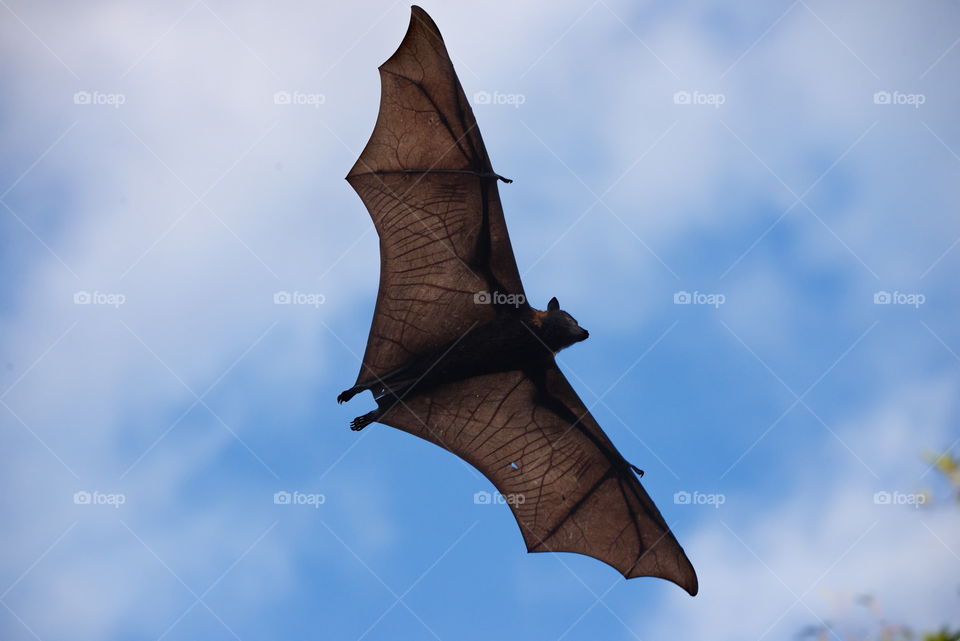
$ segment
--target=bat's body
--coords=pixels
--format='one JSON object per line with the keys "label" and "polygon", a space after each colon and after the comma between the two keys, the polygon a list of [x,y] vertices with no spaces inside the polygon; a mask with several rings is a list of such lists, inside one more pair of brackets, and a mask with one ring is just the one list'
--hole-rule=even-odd
{"label": "bat's body", "polygon": [[530,552],[563,551],[589,555],[616,567],[625,577],[656,576],[671,580],[694,595],[698,590],[695,571],[634,472],[590,414],[555,363],[556,352],[589,336],[553,298],[543,312],[528,306],[511,247],[497,189],[499,175],[494,172],[474,118],[436,25],[422,9],[414,6],[410,27],[397,52],[381,66],[382,93],[379,117],[370,140],[347,178],[365,203],[380,236],[381,272],[377,304],[362,367],[355,385],[338,396],[341,403],[368,389],[374,394],[378,408],[352,421],[355,431],[375,422],[393,426],[448,449],[479,469],[504,494],[524,497],[509,503]]}
{"label": "bat's body", "polygon": [[[437,386],[485,375],[522,370],[538,381],[541,374],[552,363],[554,355],[563,348],[586,339],[589,335],[570,315],[559,309],[559,303],[553,298],[545,312],[525,306],[513,312],[503,310],[493,321],[474,327],[458,339],[431,352],[411,358],[406,364],[377,378],[372,382],[355,386],[341,393],[337,399],[340,403],[348,401],[359,392],[372,390],[379,409],[356,418],[350,425],[356,432],[375,421],[395,404],[410,396],[425,394]],[[539,389],[540,395],[546,395],[546,390]]]}

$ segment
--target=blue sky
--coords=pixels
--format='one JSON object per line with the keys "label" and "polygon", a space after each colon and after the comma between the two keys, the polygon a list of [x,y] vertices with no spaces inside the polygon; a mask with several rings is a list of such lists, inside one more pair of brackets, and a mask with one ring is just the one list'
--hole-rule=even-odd
{"label": "blue sky", "polygon": [[[483,639],[506,635],[548,639],[785,638],[821,621],[857,621],[856,595],[874,594],[879,616],[920,626],[957,623],[960,516],[922,454],[958,445],[960,347],[954,274],[960,266],[958,74],[960,47],[956,3],[699,3],[485,3],[483,11],[451,3],[424,3],[444,34],[498,172],[517,181],[500,190],[526,291],[538,307],[554,295],[591,333],[590,340],[562,353],[560,364],[625,457],[646,470],[645,484],[698,570],[702,593],[693,599],[663,580],[630,580],[590,558],[527,553],[507,506],[474,504],[474,493],[493,489],[478,472],[442,450],[381,425],[352,434],[347,422],[373,405],[367,396],[337,407],[335,395],[355,380],[376,293],[378,244],[364,207],[343,179],[373,127],[378,105],[377,66],[394,51],[407,26],[409,6],[388,2],[251,4],[201,0],[152,4],[5,2],[0,7],[3,157],[0,161],[0,263],[7,274],[0,298],[0,448],[4,452],[0,570],[0,639]],[[311,497],[315,505],[276,505],[278,490]],[[722,304],[674,304],[684,291]],[[277,292],[295,292],[305,304],[275,305]]]}

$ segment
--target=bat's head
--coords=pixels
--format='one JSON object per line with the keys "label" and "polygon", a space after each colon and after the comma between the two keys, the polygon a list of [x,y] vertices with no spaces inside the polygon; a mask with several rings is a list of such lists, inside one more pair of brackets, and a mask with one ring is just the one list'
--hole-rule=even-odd
{"label": "bat's head", "polygon": [[543,313],[541,323],[541,337],[545,343],[553,352],[557,352],[573,344],[587,339],[589,335],[588,331],[581,327],[569,313],[560,309],[558,300],[555,296],[549,301],[546,312]]}

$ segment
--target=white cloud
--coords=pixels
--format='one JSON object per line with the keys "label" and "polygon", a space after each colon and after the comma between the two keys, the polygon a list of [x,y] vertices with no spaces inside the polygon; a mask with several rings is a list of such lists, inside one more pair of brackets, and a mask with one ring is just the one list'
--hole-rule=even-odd
{"label": "white cloud", "polygon": [[870,594],[882,605],[884,620],[930,630],[948,622],[956,625],[959,550],[952,534],[960,524],[960,514],[950,501],[917,509],[906,505],[879,505],[874,502],[875,491],[915,494],[934,485],[919,454],[928,447],[937,448],[951,437],[950,421],[956,412],[956,376],[921,381],[893,391],[881,406],[867,410],[835,431],[881,478],[874,479],[837,440],[828,439],[821,447],[810,452],[784,453],[783,463],[797,482],[765,499],[745,493],[729,497],[727,505],[685,538],[686,548],[697,565],[702,590],[695,601],[681,595],[669,595],[653,623],[638,622],[637,630],[648,630],[653,637],[748,639],[793,637],[805,627],[828,621],[840,626],[856,620],[855,614],[841,608],[854,596]]}

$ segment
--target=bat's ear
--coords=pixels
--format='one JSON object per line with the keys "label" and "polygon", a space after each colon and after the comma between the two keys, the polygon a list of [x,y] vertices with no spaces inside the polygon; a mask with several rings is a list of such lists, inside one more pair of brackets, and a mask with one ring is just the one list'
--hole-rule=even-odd
{"label": "bat's ear", "polygon": [[557,298],[554,297],[548,302],[547,311],[560,311],[560,306]]}

